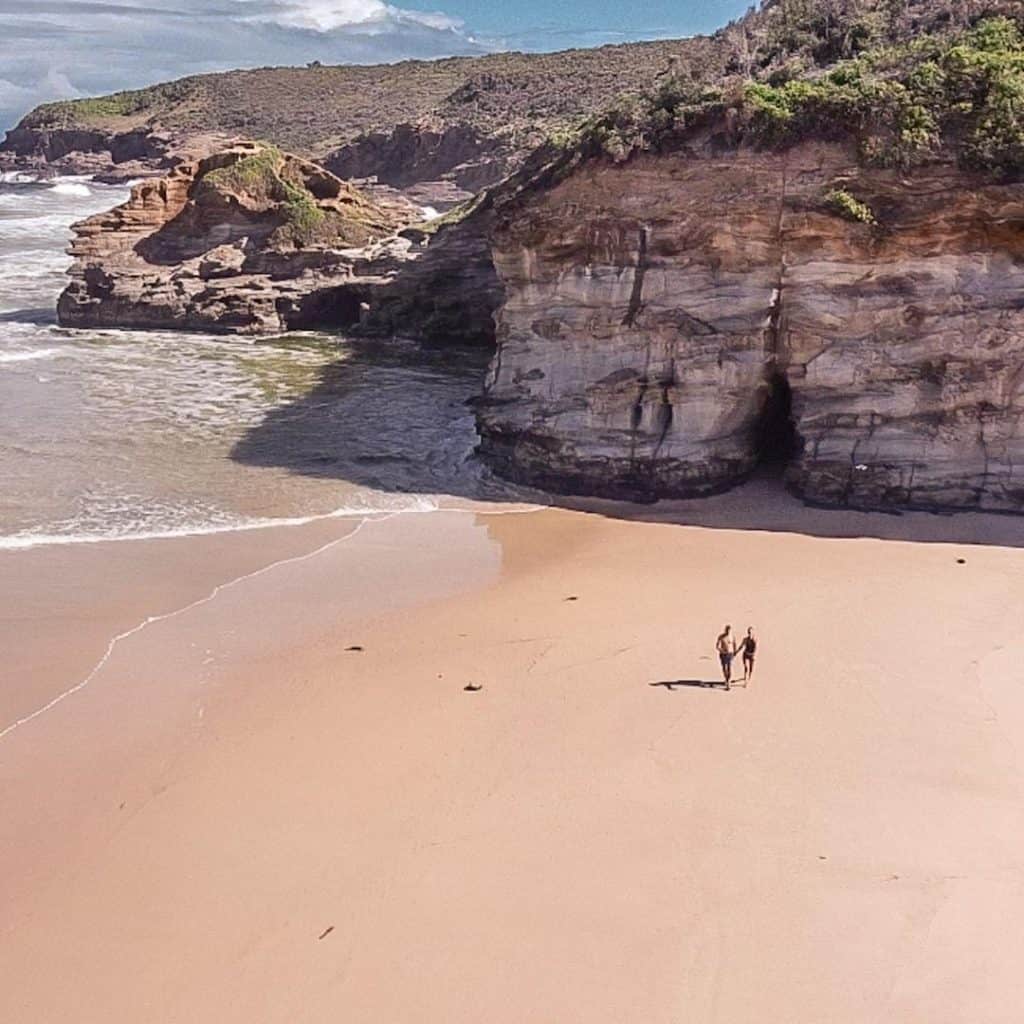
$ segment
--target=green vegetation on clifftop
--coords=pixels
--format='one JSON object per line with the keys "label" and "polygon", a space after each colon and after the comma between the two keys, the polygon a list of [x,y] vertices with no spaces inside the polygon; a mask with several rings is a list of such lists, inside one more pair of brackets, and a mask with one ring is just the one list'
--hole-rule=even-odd
{"label": "green vegetation on clifftop", "polygon": [[232,194],[247,196],[258,204],[277,204],[284,221],[282,230],[297,246],[307,245],[330,233],[330,221],[337,219],[335,212],[322,209],[285,154],[275,147],[264,145],[254,152],[226,165],[207,172],[202,179],[205,187]]}
{"label": "green vegetation on clifftop", "polygon": [[174,104],[188,97],[195,79],[184,79],[179,81],[134,90],[122,91],[105,96],[52,102],[40,105],[22,121],[22,126],[61,128],[98,126],[110,120],[127,118],[146,113],[158,107]]}
{"label": "green vegetation on clifftop", "polygon": [[976,27],[952,37],[925,37],[904,46],[879,48],[842,62],[821,77],[796,79],[777,86],[755,83],[745,89],[744,104],[751,116],[750,129],[765,144],[788,144],[812,137],[835,138],[853,134],[867,163],[907,167],[928,158],[945,145],[957,151],[964,165],[980,169],[1010,171],[1024,167],[1024,35],[1016,22],[1002,17],[981,21]]}
{"label": "green vegetation on clifftop", "polygon": [[[681,76],[664,80],[656,90],[626,99],[582,127],[573,146],[623,161],[634,151],[680,144],[699,125],[724,125],[737,141],[744,139],[768,148],[783,148],[809,139],[855,140],[865,164],[907,168],[945,153],[954,153],[964,167],[1003,174],[1024,174],[1024,10],[1018,18],[990,17],[960,30],[929,32],[909,41],[876,45],[828,66],[806,70],[794,78],[773,67],[764,77],[712,88]],[[855,49],[874,36],[857,32],[847,49]]]}

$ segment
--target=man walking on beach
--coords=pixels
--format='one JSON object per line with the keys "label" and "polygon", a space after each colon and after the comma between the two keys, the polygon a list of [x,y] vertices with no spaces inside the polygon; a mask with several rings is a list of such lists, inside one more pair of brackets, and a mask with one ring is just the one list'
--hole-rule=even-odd
{"label": "man walking on beach", "polygon": [[736,647],[731,636],[731,625],[726,625],[716,641],[716,649],[719,655],[726,689],[730,690],[731,680],[731,665],[736,652]]}

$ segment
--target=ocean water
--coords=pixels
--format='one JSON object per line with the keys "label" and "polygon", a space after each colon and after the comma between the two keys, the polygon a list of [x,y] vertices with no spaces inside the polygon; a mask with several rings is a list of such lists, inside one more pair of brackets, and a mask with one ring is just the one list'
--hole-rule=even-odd
{"label": "ocean water", "polygon": [[488,475],[472,455],[477,438],[467,400],[478,391],[484,367],[479,354],[426,354],[414,346],[390,344],[368,348],[331,334],[292,334],[258,341],[174,332],[74,331],[57,326],[54,309],[70,260],[65,254],[72,222],[125,200],[128,189],[74,178],[46,182],[0,180],[0,549],[245,529],[322,517],[435,506],[444,498],[516,498],[516,492]]}

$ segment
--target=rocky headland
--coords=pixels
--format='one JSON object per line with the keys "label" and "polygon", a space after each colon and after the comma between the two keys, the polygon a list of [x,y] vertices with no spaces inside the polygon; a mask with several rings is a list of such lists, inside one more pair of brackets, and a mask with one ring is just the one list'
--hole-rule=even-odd
{"label": "rocky headland", "polygon": [[138,184],[125,204],[76,224],[71,252],[75,259],[69,284],[58,301],[59,322],[68,326],[142,327],[254,333],[358,323],[369,290],[388,278],[413,244],[396,233],[419,215],[411,204],[373,201],[318,166],[269,146],[243,143],[193,162],[179,165],[167,177]]}
{"label": "rocky headland", "polygon": [[[948,0],[831,0],[828,5],[778,0],[706,40],[688,40],[666,66],[639,90],[569,131],[553,96],[533,132],[496,131],[500,118],[537,98],[534,78],[502,77],[471,62],[439,62],[435,77],[476,69],[418,120],[376,129],[367,122],[340,148],[323,147],[323,166],[264,144],[235,144],[212,155],[179,161],[168,178],[136,186],[129,204],[78,225],[71,284],[60,301],[61,322],[259,332],[323,326],[494,347],[494,359],[478,405],[482,454],[509,477],[557,491],[641,499],[708,494],[733,486],[768,461],[784,467],[788,484],[811,502],[857,507],[1024,511],[1024,101],[1024,21],[1016,5]],[[445,207],[477,190],[442,219],[423,224],[418,204],[443,194]],[[623,70],[613,59],[604,86],[584,78],[584,108]]]}
{"label": "rocky headland", "polygon": [[47,174],[94,174],[111,181],[162,175],[175,166],[209,154],[238,139],[260,139],[315,162],[341,177],[372,181],[406,191],[415,201],[443,209],[468,198],[520,166],[529,154],[551,134],[566,131],[615,102],[621,94],[650,86],[678,64],[710,78],[722,73],[725,49],[721,40],[701,37],[544,54],[507,53],[375,66],[326,66],[265,68],[201,75],[107,96],[45,104],[28,113],[0,145],[0,168]]}
{"label": "rocky headland", "polygon": [[558,490],[647,498],[708,494],[737,484],[764,462],[782,463],[790,486],[812,502],[863,508],[1024,510],[1024,118],[1007,98],[1024,94],[1024,32],[1019,21],[995,16],[832,65],[824,74],[751,83],[732,94],[675,82],[639,104],[625,104],[592,124],[579,141],[521,185],[497,213],[491,245],[506,297],[498,317],[497,350],[479,412],[483,451],[506,475]]}

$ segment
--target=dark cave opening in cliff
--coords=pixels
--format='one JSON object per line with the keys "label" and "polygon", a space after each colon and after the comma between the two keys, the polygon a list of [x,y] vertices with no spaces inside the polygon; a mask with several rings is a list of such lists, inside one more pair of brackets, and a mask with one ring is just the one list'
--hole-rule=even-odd
{"label": "dark cave opening in cliff", "polygon": [[289,330],[303,330],[344,329],[352,327],[360,322],[363,305],[369,295],[363,290],[346,285],[334,288],[318,290],[304,297],[298,305],[285,304],[284,309],[280,303],[279,308]]}
{"label": "dark cave opening in cliff", "polygon": [[793,413],[792,389],[786,376],[780,372],[775,372],[768,379],[764,402],[754,428],[754,443],[759,467],[770,472],[782,473],[792,460],[798,456],[802,448],[802,441],[797,431]]}

